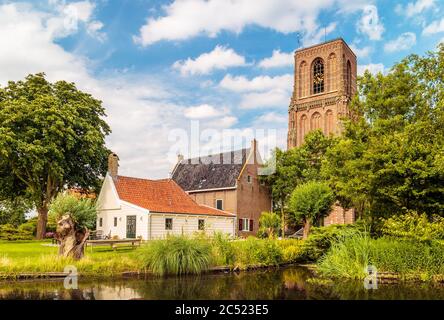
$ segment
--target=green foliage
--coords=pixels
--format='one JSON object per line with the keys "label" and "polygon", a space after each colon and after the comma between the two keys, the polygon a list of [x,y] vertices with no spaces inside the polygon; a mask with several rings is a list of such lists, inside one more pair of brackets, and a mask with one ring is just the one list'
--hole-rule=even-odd
{"label": "green foliage", "polygon": [[18,228],[16,226],[9,224],[3,224],[5,225],[0,225],[0,240],[16,241],[19,240],[29,240],[33,239],[33,234],[32,230],[22,227],[23,225]]}
{"label": "green foliage", "polygon": [[0,201],[0,224],[11,224],[17,226],[25,222],[25,214],[29,211],[31,206],[29,204],[24,198],[20,197],[15,197],[13,200],[7,199]]}
{"label": "green foliage", "polygon": [[375,266],[379,272],[395,272],[400,274],[405,277],[414,277],[422,279],[430,279],[435,275],[444,274],[444,254],[443,256],[444,245],[435,241],[429,242],[423,242],[399,240],[388,238],[371,239],[368,233],[357,232],[333,244],[330,250],[320,261],[318,265],[318,270],[325,276],[361,279],[367,276],[365,268],[370,265]]}
{"label": "green foliage", "polygon": [[241,268],[247,267],[252,265],[257,266],[268,266],[277,265],[283,261],[282,251],[278,244],[277,245],[278,240],[266,239],[259,239],[252,237],[248,237],[247,239],[243,240],[236,241],[234,245],[236,254],[236,265]]}
{"label": "green foliage", "polygon": [[345,236],[358,231],[359,230],[364,230],[367,228],[363,225],[359,223],[352,225],[331,225],[326,227],[312,228],[311,232],[308,238],[303,243],[303,254],[304,260],[309,261],[315,261],[319,260],[322,256],[326,254],[331,247],[333,243],[337,242]]}
{"label": "green foliage", "polygon": [[407,239],[420,241],[439,240],[444,240],[444,218],[436,215],[430,217],[425,214],[421,215],[415,212],[410,212],[406,214],[397,216],[386,219],[382,219],[382,223],[381,230],[383,235],[385,235],[403,239]]}
{"label": "green foliage", "polygon": [[289,209],[297,220],[316,222],[321,218],[328,215],[334,202],[334,198],[333,193],[329,187],[329,186],[324,183],[315,181],[311,181],[298,186],[292,193],[289,204]]}
{"label": "green foliage", "polygon": [[96,218],[97,213],[95,205],[91,199],[80,199],[72,195],[66,194],[61,194],[54,199],[50,206],[50,212],[49,210],[50,217],[56,221],[60,219],[63,215],[70,215],[76,225],[76,229],[87,228],[91,230],[95,228]]}
{"label": "green foliage", "polygon": [[234,264],[236,259],[234,247],[231,240],[228,235],[226,235],[220,232],[216,232],[213,236],[211,240],[212,256],[213,264],[217,266],[228,266]]}
{"label": "green foliage", "polygon": [[304,254],[304,246],[303,248],[304,241],[295,239],[284,239],[286,240],[282,240],[277,243],[281,249],[282,250],[283,262],[288,263],[302,262],[306,262]]}
{"label": "green foliage", "polygon": [[423,57],[412,55],[395,65],[389,73],[373,75],[368,72],[358,80],[359,93],[352,103],[353,119],[345,122],[344,136],[326,152],[321,172],[334,191],[337,198],[345,208],[355,207],[360,215],[368,213],[372,216],[386,216],[403,213],[412,210],[420,212],[444,214],[444,175],[443,166],[444,144],[444,74],[440,66],[444,66],[444,48],[442,44],[436,52],[429,53]]}
{"label": "green foliage", "polygon": [[260,217],[259,222],[259,229],[258,234],[262,235],[264,237],[272,237],[270,238],[277,236],[281,227],[281,219],[278,214],[277,214],[273,212],[263,212]]}
{"label": "green foliage", "polygon": [[164,240],[156,240],[150,242],[142,248],[141,257],[143,265],[157,275],[173,274],[177,275],[192,274],[198,274],[209,269],[211,258],[211,248],[209,242],[199,239],[195,239],[183,236],[171,236]]}
{"label": "green foliage", "polygon": [[[25,196],[33,202],[40,216],[46,215],[46,207],[53,198],[66,187],[90,188],[99,184],[99,177],[106,173],[108,150],[105,145],[105,138],[110,132],[110,128],[103,119],[106,115],[101,101],[95,99],[89,94],[79,91],[74,84],[63,81],[51,83],[46,80],[44,74],[29,75],[24,81],[9,82],[7,86],[0,89],[0,187],[1,193],[11,198],[15,196]],[[45,230],[39,230],[40,237]]]}

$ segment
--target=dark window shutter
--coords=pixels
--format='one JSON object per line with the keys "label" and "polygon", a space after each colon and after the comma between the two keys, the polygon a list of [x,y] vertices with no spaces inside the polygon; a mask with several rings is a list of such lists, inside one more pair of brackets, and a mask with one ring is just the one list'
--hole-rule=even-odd
{"label": "dark window shutter", "polygon": [[242,231],[243,229],[243,219],[239,219],[239,231]]}
{"label": "dark window shutter", "polygon": [[248,221],[250,222],[250,226],[249,231],[253,231],[254,222],[253,224],[254,221],[251,219]]}

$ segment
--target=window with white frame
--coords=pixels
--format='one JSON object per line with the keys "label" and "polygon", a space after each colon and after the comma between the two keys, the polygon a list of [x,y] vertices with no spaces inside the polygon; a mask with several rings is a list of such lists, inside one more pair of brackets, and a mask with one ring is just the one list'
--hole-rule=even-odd
{"label": "window with white frame", "polygon": [[223,207],[223,200],[221,199],[217,199],[216,202],[216,208],[219,210],[224,210]]}
{"label": "window with white frame", "polygon": [[247,181],[248,183],[252,183],[252,178],[249,174],[247,177]]}
{"label": "window with white frame", "polygon": [[244,231],[248,232],[249,231],[253,231],[254,221],[251,219],[246,218],[243,218],[239,219],[239,231]]}

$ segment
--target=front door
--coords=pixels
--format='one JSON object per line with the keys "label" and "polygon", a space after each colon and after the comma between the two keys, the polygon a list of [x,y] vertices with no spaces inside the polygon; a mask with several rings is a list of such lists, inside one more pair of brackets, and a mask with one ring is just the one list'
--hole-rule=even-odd
{"label": "front door", "polygon": [[136,216],[127,216],[127,227],[126,238],[131,239],[135,239],[136,237]]}

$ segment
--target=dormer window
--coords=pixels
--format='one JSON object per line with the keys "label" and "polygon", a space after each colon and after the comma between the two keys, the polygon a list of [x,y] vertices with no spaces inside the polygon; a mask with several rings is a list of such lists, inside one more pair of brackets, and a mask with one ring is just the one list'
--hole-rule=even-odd
{"label": "dormer window", "polygon": [[313,66],[313,94],[318,94],[324,92],[325,77],[324,70],[324,63],[322,59],[318,58],[314,61]]}

